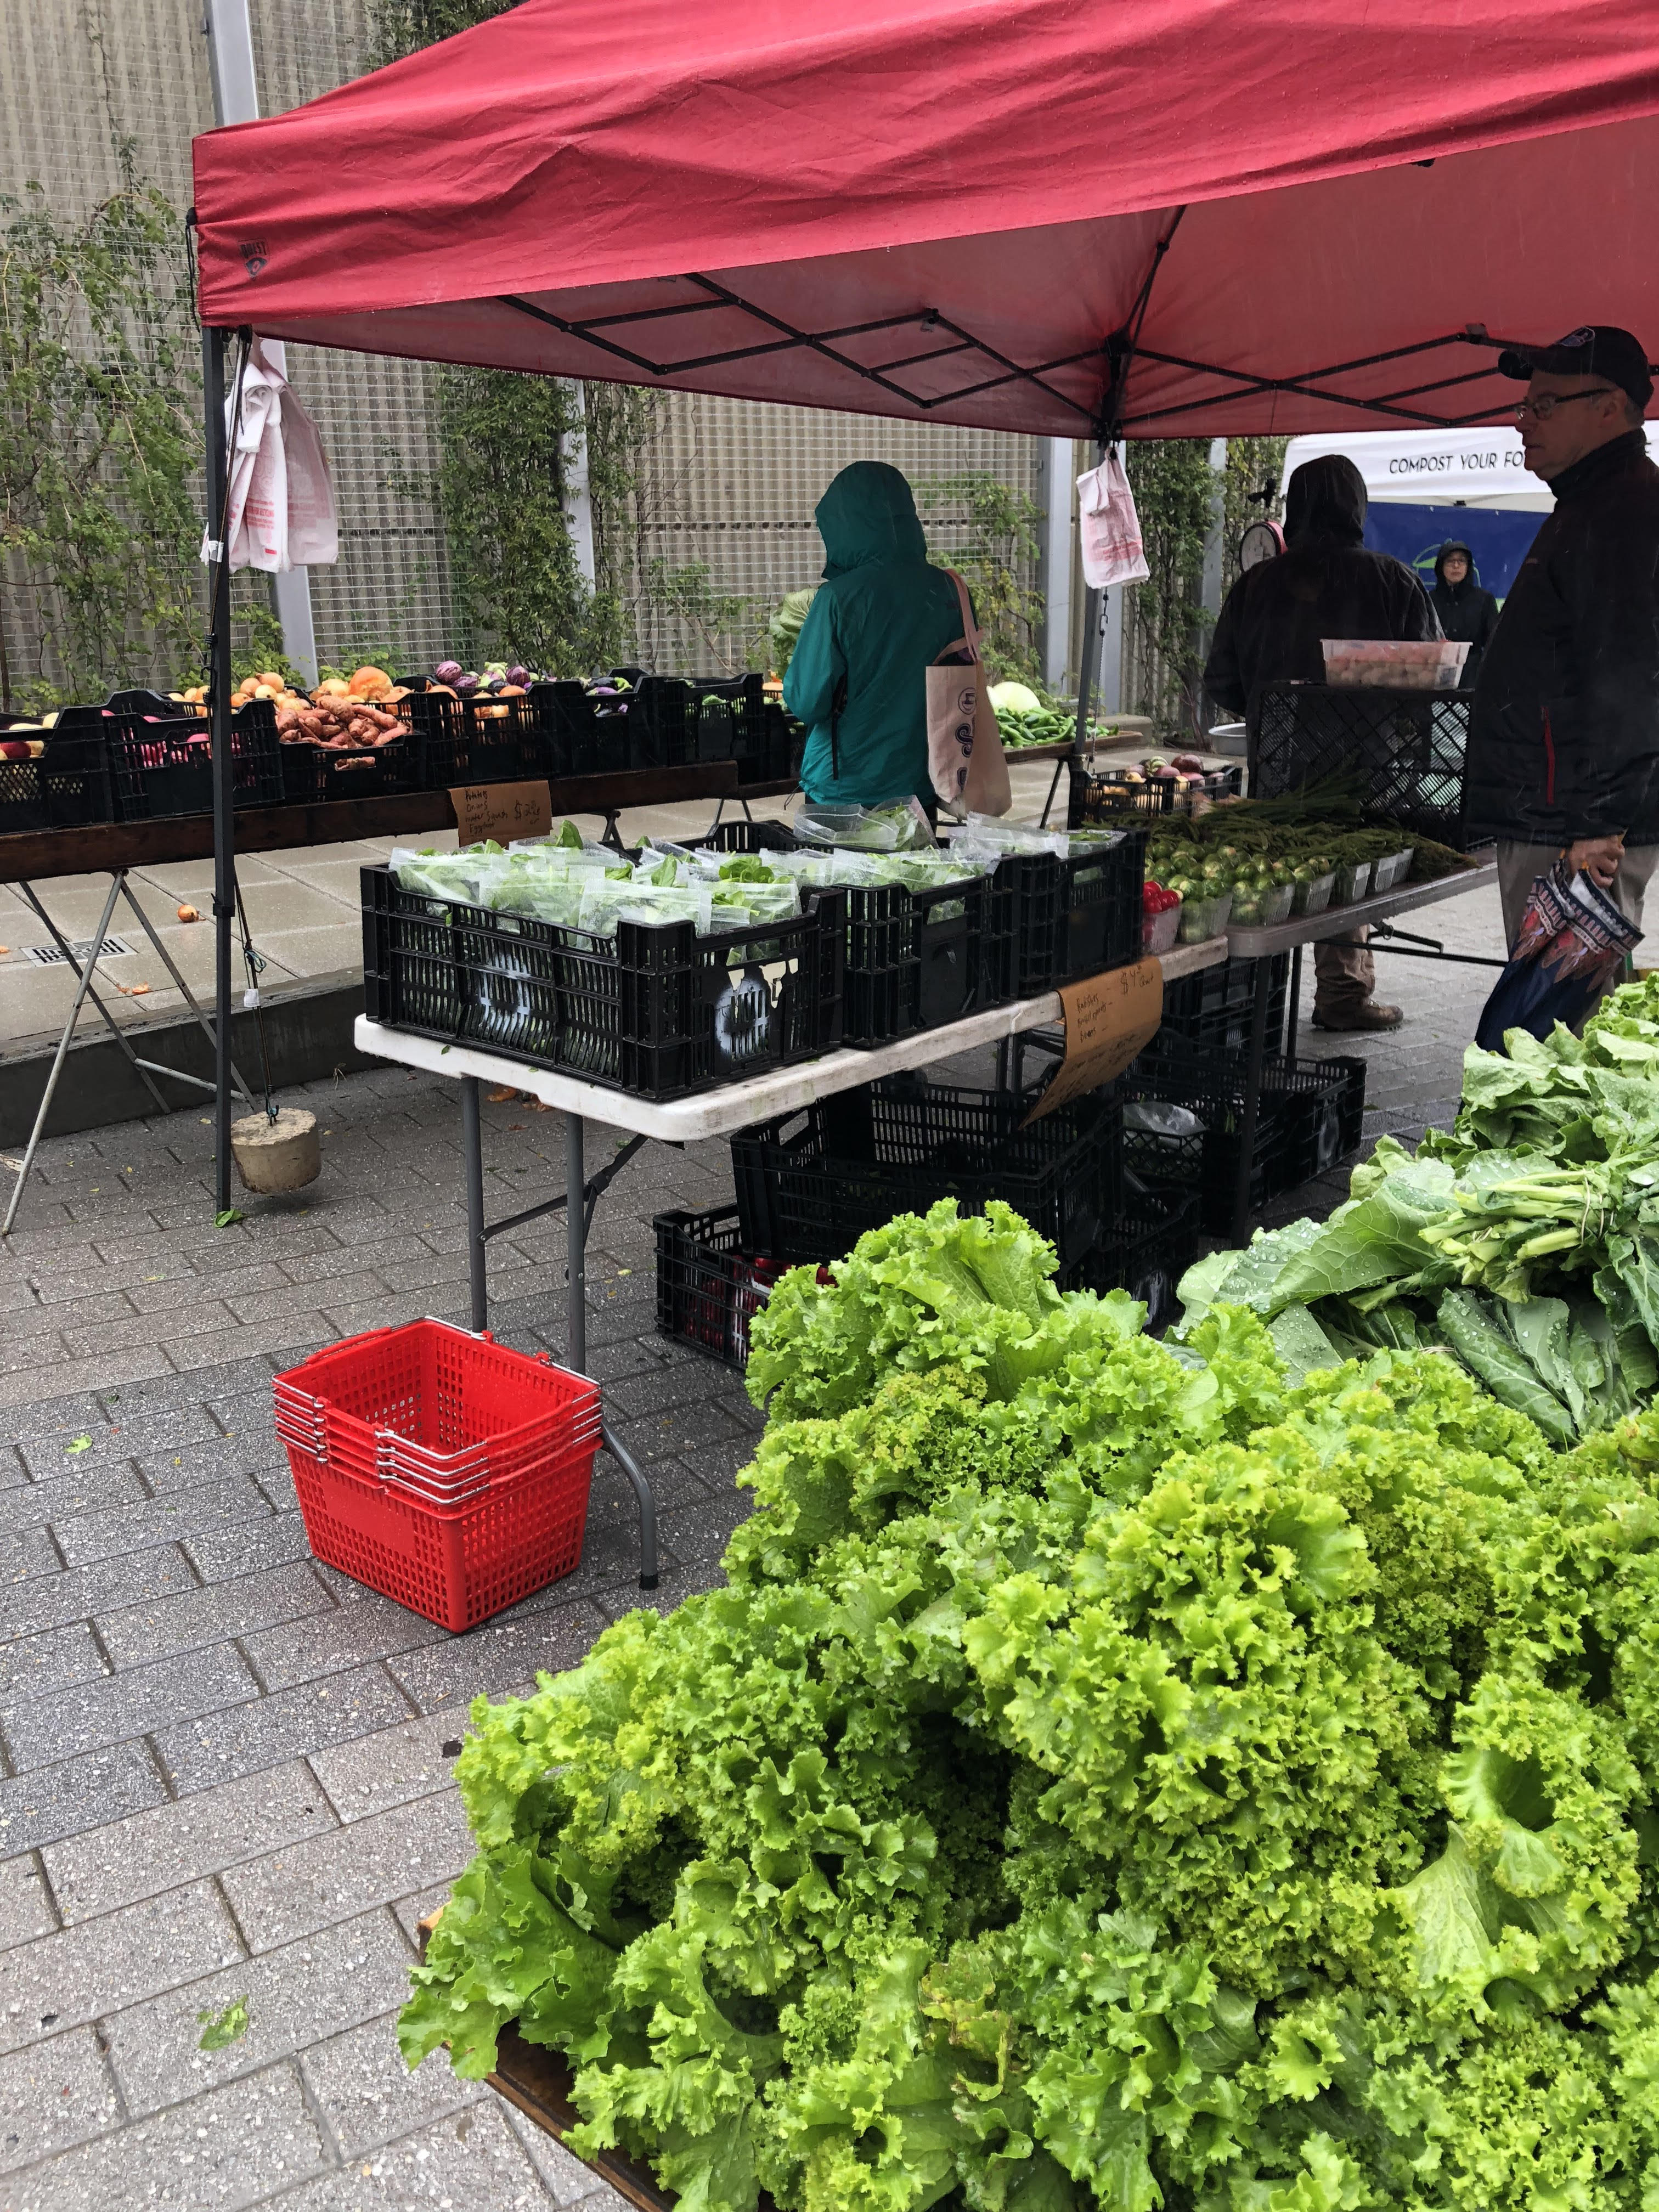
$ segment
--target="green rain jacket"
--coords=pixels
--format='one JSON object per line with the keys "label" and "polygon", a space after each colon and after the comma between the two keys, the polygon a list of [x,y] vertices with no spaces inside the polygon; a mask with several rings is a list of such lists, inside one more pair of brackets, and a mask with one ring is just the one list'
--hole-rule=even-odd
{"label": "green rain jacket", "polygon": [[[806,616],[784,681],[785,704],[809,729],[799,781],[809,799],[874,806],[933,794],[928,770],[925,671],[963,632],[956,587],[945,572],[930,565],[910,487],[901,472],[887,464],[860,460],[837,474],[817,506],[816,520],[827,555],[823,582]],[[831,717],[840,773],[832,769]]]}

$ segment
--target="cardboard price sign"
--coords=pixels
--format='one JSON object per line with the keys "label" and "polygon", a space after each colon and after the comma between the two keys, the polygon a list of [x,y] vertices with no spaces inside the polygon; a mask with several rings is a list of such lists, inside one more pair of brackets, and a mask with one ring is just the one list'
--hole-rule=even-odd
{"label": "cardboard price sign", "polygon": [[462,845],[493,839],[504,846],[517,839],[551,835],[552,824],[550,786],[546,781],[451,787],[449,793]]}
{"label": "cardboard price sign", "polygon": [[1162,1022],[1164,986],[1162,966],[1156,957],[1150,957],[1060,988],[1066,1043],[1063,1060],[1027,1121],[1026,1126],[1073,1099],[1085,1095],[1116,1077],[1149,1042]]}

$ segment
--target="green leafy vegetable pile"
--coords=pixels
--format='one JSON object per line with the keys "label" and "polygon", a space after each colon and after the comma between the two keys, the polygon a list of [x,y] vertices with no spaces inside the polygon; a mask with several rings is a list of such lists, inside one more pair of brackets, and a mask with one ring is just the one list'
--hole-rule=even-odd
{"label": "green leafy vegetable pile", "polygon": [[1565,1455],[1438,1352],[1382,1352],[1292,1385],[1255,1315],[1218,1306],[1174,1349],[1147,1340],[1127,1297],[1056,1293],[1052,1252],[1004,1208],[964,1222],[948,1202],[866,1237],[829,1285],[799,1270],[757,1321],[750,1389],[770,1407],[723,1589],[611,1626],[582,1665],[523,1700],[478,1705],[457,1773],[480,1847],[437,1928],[400,2030],[410,2063],[446,2042],[461,2074],[487,2072],[504,2024],[570,2057],[586,2151],[621,2143],[695,2212],[747,2212],[760,2197],[805,2212],[1214,2208],[1216,2212],[1358,2212],[1372,2206],[1639,2212],[1659,2200],[1659,1821],[1650,1799],[1659,1738],[1659,1422],[1645,1414]]}
{"label": "green leafy vegetable pile", "polygon": [[1386,1137],[1352,1175],[1351,1200],[1322,1224],[1304,1222],[1258,1238],[1248,1251],[1218,1254],[1197,1264],[1181,1285],[1189,1315],[1201,1314],[1215,1298],[1245,1304],[1272,1319],[1281,1349],[1300,1366],[1383,1346],[1446,1346],[1497,1395],[1563,1443],[1616,1422],[1645,1401],[1659,1377],[1659,981],[1630,983],[1609,996],[1579,1040],[1559,1024],[1547,1042],[1513,1030],[1506,1054],[1468,1048],[1460,1117],[1452,1132],[1431,1132],[1414,1155]]}

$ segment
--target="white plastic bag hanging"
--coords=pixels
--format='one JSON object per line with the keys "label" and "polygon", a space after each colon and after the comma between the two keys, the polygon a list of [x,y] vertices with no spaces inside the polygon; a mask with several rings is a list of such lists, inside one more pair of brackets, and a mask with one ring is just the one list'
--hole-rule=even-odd
{"label": "white plastic bag hanging", "polygon": [[1144,580],[1151,574],[1144,553],[1141,529],[1132,492],[1118,448],[1111,447],[1097,467],[1078,479],[1083,573],[1087,585],[1096,589]]}
{"label": "white plastic bag hanging", "polygon": [[[331,482],[319,434],[287,383],[283,343],[255,337],[241,378],[240,422],[234,417],[237,393],[234,384],[226,403],[230,473],[228,556],[230,567],[284,574],[295,567],[331,564],[337,560],[337,520]],[[210,544],[204,537],[202,558],[211,558]]]}

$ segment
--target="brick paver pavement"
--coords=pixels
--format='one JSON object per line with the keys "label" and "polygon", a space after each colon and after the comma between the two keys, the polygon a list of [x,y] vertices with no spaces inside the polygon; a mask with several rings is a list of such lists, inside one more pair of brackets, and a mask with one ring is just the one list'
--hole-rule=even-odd
{"label": "brick paver pavement", "polygon": [[[467,1637],[453,1638],[311,1559],[270,1417],[270,1376],[322,1341],[424,1313],[465,1318],[458,1108],[453,1085],[389,1068],[307,1091],[325,1133],[325,1175],[310,1190],[220,1231],[210,1225],[210,1132],[197,1113],[50,1143],[0,1269],[0,2212],[280,2205],[285,2212],[475,2211],[620,2201],[489,2092],[455,2081],[441,2056],[409,2076],[392,2038],[419,1919],[469,1855],[448,1768],[471,1698],[525,1687],[538,1667],[566,1667],[635,1599],[632,1492],[602,1457],[580,1571]],[[651,1213],[666,1204],[719,1205],[731,1196],[726,1147],[647,1148],[600,1201],[590,1255],[589,1361],[625,1437],[652,1469],[662,1510],[665,1606],[709,1582],[744,1497],[732,1487],[759,1425],[736,1376],[655,1337]],[[1489,978],[1433,969],[1432,1008],[1397,1038],[1365,1041],[1382,1126],[1413,1127],[1455,1097],[1461,1049]],[[563,1349],[562,1222],[557,1217],[492,1245],[493,1322],[514,1345]],[[562,1184],[562,1122],[514,1100],[486,1107],[489,1208],[502,1214]],[[247,2032],[222,2051],[201,2051],[199,2015],[246,1998]],[[1339,1177],[1276,1211],[1322,1210],[1341,1194]]]}

